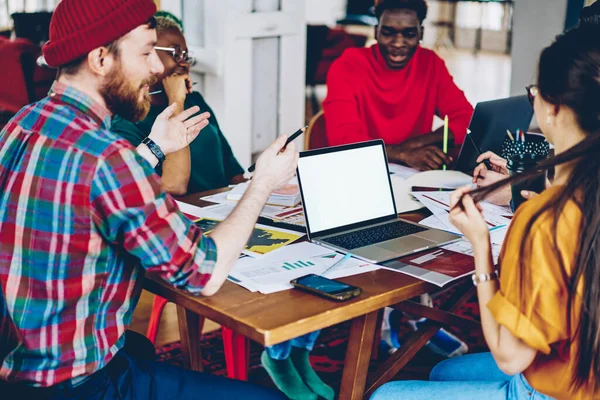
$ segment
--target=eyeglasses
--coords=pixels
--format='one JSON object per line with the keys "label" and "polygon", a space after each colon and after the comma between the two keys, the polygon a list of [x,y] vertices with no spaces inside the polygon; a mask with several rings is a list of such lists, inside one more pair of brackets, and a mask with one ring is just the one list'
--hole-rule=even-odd
{"label": "eyeglasses", "polygon": [[538,86],[536,85],[530,85],[526,87],[527,95],[528,95],[528,99],[532,106],[534,105],[535,97],[538,95],[539,91]]}
{"label": "eyeglasses", "polygon": [[183,50],[180,46],[170,47],[164,47],[154,46],[155,50],[170,52],[175,62],[179,64],[184,62],[192,66],[195,64],[195,55],[191,52],[187,50]]}

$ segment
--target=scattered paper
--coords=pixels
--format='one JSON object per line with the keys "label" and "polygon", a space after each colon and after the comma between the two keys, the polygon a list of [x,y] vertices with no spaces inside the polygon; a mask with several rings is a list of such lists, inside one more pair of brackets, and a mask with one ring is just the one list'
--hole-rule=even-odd
{"label": "scattered paper", "polygon": [[186,203],[175,200],[175,201],[179,208],[181,212],[190,216],[198,218],[202,217],[205,213],[204,209],[200,207],[196,206]]}
{"label": "scattered paper", "polygon": [[473,273],[474,269],[474,261],[473,257],[462,253],[447,249],[444,247],[430,250],[398,259],[382,263],[382,266],[387,269],[406,274],[436,285],[442,287],[451,282]]}
{"label": "scattered paper", "polygon": [[404,179],[399,176],[393,175],[392,174],[391,179],[392,185],[397,212],[399,214],[417,210],[425,207],[420,202],[415,200],[410,194],[411,190],[411,185]]}
{"label": "scattered paper", "polygon": [[403,179],[407,179],[414,175],[418,174],[420,172],[416,169],[405,166],[393,163],[389,163],[388,166],[390,175],[394,175]]}
{"label": "scattered paper", "polygon": [[412,186],[419,186],[441,188],[447,188],[454,189],[469,185],[472,185],[472,181],[473,177],[464,173],[459,171],[449,170],[444,171],[442,170],[435,170],[431,171],[425,171],[413,176],[408,179]]}
{"label": "scattered paper", "polygon": [[[291,289],[290,280],[312,273],[320,274],[344,256],[326,248],[309,242],[303,242],[286,246],[256,259],[243,259],[238,261],[230,274],[231,281],[249,289],[254,288],[258,291],[265,294]],[[377,270],[379,266],[356,259],[351,258],[328,273],[326,277],[337,278]]]}
{"label": "scattered paper", "polygon": [[[444,249],[456,252],[461,254],[468,255],[472,257],[474,256],[474,252],[471,243],[465,239],[461,240],[442,247]],[[491,243],[492,254],[493,258],[494,265],[497,265],[500,254],[502,248],[502,244]]]}
{"label": "scattered paper", "polygon": [[280,220],[275,220],[275,222],[280,222],[288,224],[293,225],[304,227],[306,227],[306,222],[305,217],[303,212],[284,218]]}
{"label": "scattered paper", "polygon": [[[254,257],[258,257],[285,246],[303,237],[304,235],[294,231],[264,225],[260,224],[256,224],[244,250],[243,253]],[[200,227],[205,234],[213,231],[222,220],[218,218],[204,217],[193,222]]]}
{"label": "scattered paper", "polygon": [[[412,192],[412,195],[428,208],[440,221],[445,226],[448,231],[460,233],[449,220],[450,200],[450,192]],[[491,229],[509,225],[512,219],[512,212],[507,208],[498,206],[485,201],[480,203],[483,209],[483,217]]]}
{"label": "scattered paper", "polygon": [[200,198],[202,200],[209,202],[221,204],[228,204],[236,206],[235,205],[239,202],[230,200],[227,199],[228,192],[221,192],[216,194],[207,196]]}

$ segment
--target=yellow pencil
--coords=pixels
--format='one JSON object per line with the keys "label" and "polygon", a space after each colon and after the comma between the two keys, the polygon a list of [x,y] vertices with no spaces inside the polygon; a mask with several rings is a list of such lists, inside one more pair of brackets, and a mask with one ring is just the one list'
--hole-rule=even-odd
{"label": "yellow pencil", "polygon": [[[449,120],[447,114],[444,119],[444,123],[443,142],[443,151],[446,155],[448,151],[448,126]],[[447,170],[447,166],[444,164],[443,166],[443,170]]]}
{"label": "yellow pencil", "polygon": [[512,141],[514,141],[514,138],[510,131],[510,130],[507,129],[507,134],[511,140]]}

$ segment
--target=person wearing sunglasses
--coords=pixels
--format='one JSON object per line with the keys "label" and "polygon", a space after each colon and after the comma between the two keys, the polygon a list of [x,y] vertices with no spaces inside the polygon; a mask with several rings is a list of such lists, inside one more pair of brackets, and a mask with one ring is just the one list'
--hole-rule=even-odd
{"label": "person wearing sunglasses", "polygon": [[193,84],[189,74],[190,68],[195,62],[193,54],[188,50],[181,23],[176,17],[169,13],[160,11],[156,15],[157,42],[155,49],[165,69],[163,74],[159,76],[157,82],[149,89],[152,94],[152,105],[148,116],[143,120],[135,124],[118,116],[113,119],[113,130],[136,146],[148,133],[157,116],[170,104],[177,103],[175,114],[194,105],[200,107],[200,112],[209,112],[211,116],[209,123],[198,137],[185,148],[167,156],[163,164],[156,169],[162,178],[163,189],[171,194],[180,195],[215,189],[242,182],[244,170],[235,157],[229,144],[221,130],[214,113],[199,92],[193,90]]}
{"label": "person wearing sunglasses", "polygon": [[425,0],[381,0],[376,2],[375,11],[379,23],[375,30],[376,44],[371,47],[349,49],[333,63],[327,77],[327,96],[323,104],[329,145],[338,145],[382,138],[386,144],[388,158],[391,162],[400,163],[422,170],[437,169],[452,162],[452,158],[442,151],[443,130],[432,131],[434,116],[449,117],[450,144],[461,144],[465,137],[473,110],[463,93],[455,84],[442,59],[433,52],[420,46],[424,32],[422,24],[427,14],[427,4]]}

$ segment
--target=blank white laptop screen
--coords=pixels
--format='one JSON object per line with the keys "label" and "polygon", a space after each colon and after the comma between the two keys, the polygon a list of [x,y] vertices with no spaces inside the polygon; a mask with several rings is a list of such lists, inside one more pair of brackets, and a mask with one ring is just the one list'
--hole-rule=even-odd
{"label": "blank white laptop screen", "polygon": [[299,158],[298,166],[302,187],[304,204],[311,233],[323,231],[386,216],[394,215],[395,209],[389,181],[386,159],[381,145],[374,145],[365,147],[309,156]]}

